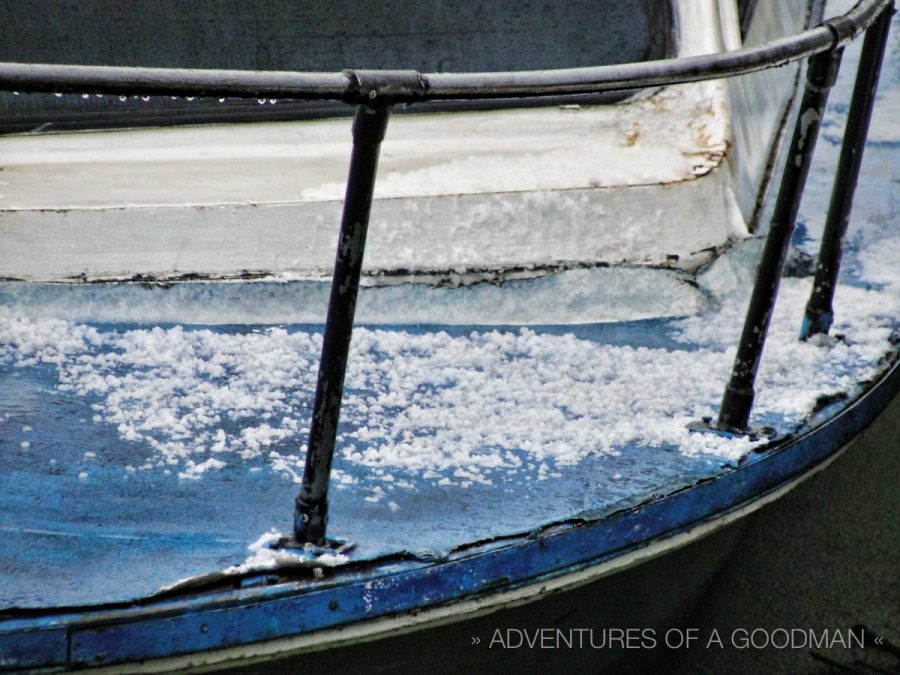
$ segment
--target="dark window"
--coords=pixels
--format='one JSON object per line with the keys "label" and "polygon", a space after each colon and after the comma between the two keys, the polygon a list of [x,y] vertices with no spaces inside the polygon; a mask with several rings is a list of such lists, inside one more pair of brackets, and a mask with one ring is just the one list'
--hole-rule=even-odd
{"label": "dark window", "polygon": [[[124,2],[113,0],[33,0],[7,5],[0,27],[0,61],[98,65],[265,70],[340,71],[345,68],[409,68],[423,72],[528,70],[620,63],[662,58],[671,54],[672,27],[670,3],[657,0],[525,0],[491,3],[463,0],[383,0],[379,2],[291,0],[181,0],[165,2]],[[334,104],[286,103],[261,107],[254,101],[187,101],[154,98],[149,103],[128,99],[70,96],[1,94],[0,99],[0,131],[213,121],[222,117],[283,119],[335,112]]]}

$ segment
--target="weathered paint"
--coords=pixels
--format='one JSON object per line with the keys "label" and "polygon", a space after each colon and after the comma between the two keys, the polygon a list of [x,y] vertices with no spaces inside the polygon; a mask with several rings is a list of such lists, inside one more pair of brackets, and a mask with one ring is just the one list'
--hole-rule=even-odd
{"label": "weathered paint", "polygon": [[320,582],[292,583],[261,589],[248,589],[154,604],[143,608],[75,613],[67,616],[17,620],[0,624],[0,646],[5,654],[22,654],[39,629],[50,629],[46,642],[53,647],[52,633],[66,624],[71,636],[71,661],[60,644],[47,656],[48,664],[75,666],[124,663],[209,650],[323,630],[381,616],[425,610],[429,607],[537,584],[560,575],[597,565],[708,521],[723,517],[739,506],[759,500],[783,484],[814,470],[862,431],[900,389],[900,361],[895,363],[859,400],[839,406],[838,412],[803,434],[781,442],[712,479],[597,521],[573,522],[474,553],[460,552],[450,560],[379,575],[377,568],[358,572],[340,572]]}
{"label": "weathered paint", "polygon": [[320,362],[316,392],[301,490],[295,501],[294,536],[298,543],[324,544],[328,517],[327,497],[355,312],[369,219],[377,171],[380,147],[385,135],[391,108],[359,106],[352,129],[353,147],[345,198]]}
{"label": "weathered paint", "polygon": [[[445,269],[501,268],[506,266],[593,262],[694,266],[706,261],[701,251],[746,234],[746,226],[734,204],[747,200],[729,173],[730,115],[722,81],[673,86],[642,94],[621,105],[397,116],[385,145],[366,258],[369,270],[417,269],[427,263]],[[349,151],[345,119],[232,128],[163,129],[0,138],[6,184],[0,198],[0,270],[5,278],[52,280],[130,278],[136,274],[170,278],[186,273],[232,278],[245,271],[326,276],[330,268]],[[679,56],[714,53],[723,45],[717,27],[716,0],[678,2]],[[702,202],[705,218],[695,217]]]}
{"label": "weathered paint", "polygon": [[838,49],[810,57],[804,93],[801,101],[799,114],[787,153],[787,159],[743,327],[731,375],[723,396],[718,419],[718,426],[723,429],[746,430],[754,397],[754,384],[773,310],[783,269],[795,224],[829,91],[836,81],[843,50]]}

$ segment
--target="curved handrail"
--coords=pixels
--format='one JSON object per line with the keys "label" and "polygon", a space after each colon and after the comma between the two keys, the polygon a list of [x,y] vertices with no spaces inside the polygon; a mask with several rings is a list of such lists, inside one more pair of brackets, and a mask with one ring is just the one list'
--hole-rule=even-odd
{"label": "curved handrail", "polygon": [[39,92],[200,96],[318,100],[341,100],[351,104],[376,101],[388,103],[454,99],[478,99],[594,93],[705,80],[744,74],[777,66],[841,47],[856,38],[890,5],[891,0],[860,0],[850,11],[803,32],[753,47],[713,54],[627,64],[551,70],[472,73],[421,73],[411,70],[348,70],[338,73],[274,71],[207,70],[14,63],[0,63],[0,90]]}
{"label": "curved handrail", "polygon": [[[771,224],[730,379],[721,405],[718,423],[710,427],[720,433],[746,433],[754,392],[754,382],[786,254],[827,97],[838,71],[843,46],[877,23],[877,28],[867,33],[849,117],[856,127],[845,139],[837,175],[850,181],[829,209],[831,251],[828,278],[819,283],[832,288],[840,256],[840,226],[849,213],[855,180],[895,0],[860,0],[850,11],[801,33],[754,47],[720,53],[629,64],[540,71],[423,74],[413,70],[348,70],[338,73],[164,69],[0,63],[0,89],[40,92],[316,99],[340,100],[358,106],[353,128],[353,147],[318,378],[302,486],[295,503],[293,544],[326,544],[327,494],[358,287],[379,151],[393,103],[448,99],[487,99],[595,93],[729,77],[766,69],[809,57],[806,86]],[[828,318],[828,297],[809,312]],[[820,332],[827,331],[826,321],[815,324]]]}

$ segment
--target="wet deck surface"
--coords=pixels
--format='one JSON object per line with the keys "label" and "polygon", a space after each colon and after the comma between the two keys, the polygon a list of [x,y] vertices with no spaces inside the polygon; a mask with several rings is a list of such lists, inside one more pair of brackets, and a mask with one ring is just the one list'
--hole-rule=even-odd
{"label": "wet deck surface", "polygon": [[[271,528],[288,531],[302,465],[317,349],[314,330],[296,327],[271,333],[256,327],[186,327],[173,334],[134,327],[96,325],[97,336],[143,338],[165,352],[162,334],[200,350],[212,338],[226,355],[228,346],[277,352],[256,375],[268,379],[255,387],[248,372],[198,378],[195,371],[211,365],[216,351],[199,358],[182,355],[181,367],[192,373],[179,378],[159,372],[177,364],[121,360],[128,352],[120,342],[85,348],[59,357],[60,364],[7,362],[0,372],[0,399],[3,409],[0,449],[3,603],[7,606],[77,605],[120,601],[147,595],[175,581],[241,564],[248,556],[247,545]],[[494,400],[491,408],[452,407],[454,413],[472,415],[473,440],[462,430],[448,430],[442,419],[448,412],[437,396],[466,396],[458,381],[468,366],[486,371],[481,387],[501,379],[496,393],[514,408],[523,392],[501,378],[522,376],[521,370],[502,363],[518,359],[540,369],[553,363],[527,353],[521,333],[448,326],[462,349],[478,350],[494,339],[501,363],[435,364],[441,382],[426,377],[409,391],[394,381],[378,399],[376,378],[351,377],[332,487],[332,535],[356,542],[354,560],[405,551],[427,556],[440,555],[469,542],[518,533],[589,511],[594,515],[674,490],[734,462],[714,455],[684,455],[675,444],[654,446],[632,440],[608,448],[571,445],[563,455],[529,442],[529,425],[558,424],[558,431],[577,441],[581,412],[535,404],[520,417]],[[603,346],[625,350],[659,341],[645,321],[629,326],[581,327],[581,349]],[[407,353],[378,378],[415,378],[414,354]],[[411,341],[411,352],[429,350],[406,330],[387,331],[369,356],[392,340]],[[424,413],[408,428],[378,430],[377,425],[402,424],[407,406],[430,408],[434,420]],[[234,362],[218,361],[225,370],[250,368],[247,355]],[[387,397],[394,399],[385,414],[362,414],[376,405]],[[575,338],[547,329],[546,339],[572,342]],[[517,423],[526,429],[518,439],[510,427]],[[292,375],[281,382],[278,361]],[[224,402],[242,387],[241,401]],[[480,415],[497,420],[479,428]],[[198,395],[206,387],[216,403]],[[143,377],[147,387],[128,387]],[[281,353],[285,339],[295,351]],[[573,381],[571,387],[603,384]]]}
{"label": "wet deck surface", "polygon": [[[140,325],[5,316],[0,323],[0,495],[5,606],[31,607],[116,602],[149,595],[184,578],[222,571],[250,558],[247,547],[271,529],[288,532],[302,467],[321,338],[320,328],[301,325]],[[714,413],[730,366],[743,290],[710,303],[717,309],[689,317],[601,324],[516,327],[459,325],[362,326],[355,331],[332,484],[330,533],[357,544],[349,557],[358,560],[403,552],[430,559],[472,542],[525,533],[551,523],[585,515],[592,518],[680,488],[732,466],[755,447],[749,439],[689,432],[687,424]],[[862,382],[878,373],[876,354],[887,351],[896,320],[889,310],[897,300],[889,290],[843,287],[839,330],[848,334],[846,341],[797,342],[797,325],[810,280],[786,278],[772,330],[752,425],[773,425],[783,435],[799,427],[821,392],[841,391],[852,397]],[[754,261],[752,240],[719,262],[737,272]],[[108,309],[107,288],[99,287],[95,303]]]}

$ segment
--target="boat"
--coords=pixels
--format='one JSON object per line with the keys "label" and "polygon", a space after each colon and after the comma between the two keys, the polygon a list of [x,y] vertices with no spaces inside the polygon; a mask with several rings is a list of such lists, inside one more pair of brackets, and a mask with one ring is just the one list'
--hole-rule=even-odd
{"label": "boat", "polygon": [[[311,3],[272,3],[251,22],[198,7],[196,17],[140,16],[124,5],[100,23],[85,8],[51,5],[39,26],[22,6],[0,53],[0,169],[0,496],[1,502],[0,671],[397,672],[647,670],[680,634],[678,626],[738,543],[747,517],[830,464],[891,403],[900,387],[896,216],[848,225],[893,11],[890,0],[866,0],[833,15],[819,2],[629,1],[567,4],[566,21],[548,18],[540,2],[487,14],[438,3],[389,3],[360,22],[349,2],[327,17]],[[824,114],[842,59],[857,69],[842,135]],[[119,35],[60,46],[54,31],[66,25]],[[813,164],[817,136],[831,137],[827,169]],[[800,202],[806,183],[821,211],[804,217]],[[204,37],[203,61],[178,26]],[[111,62],[108,45],[120,42],[130,63]],[[240,46],[214,50],[212,35]]]}

